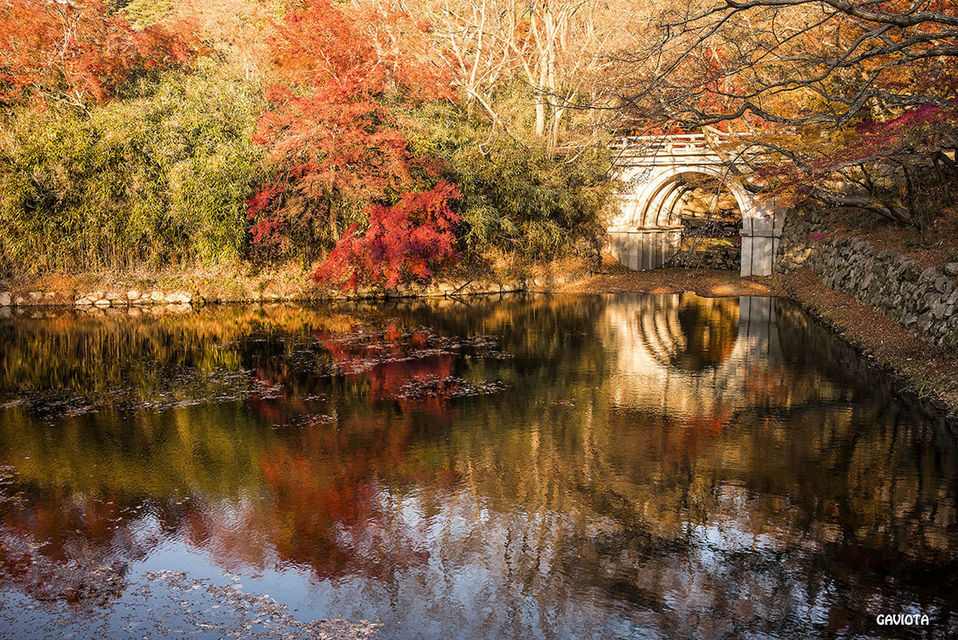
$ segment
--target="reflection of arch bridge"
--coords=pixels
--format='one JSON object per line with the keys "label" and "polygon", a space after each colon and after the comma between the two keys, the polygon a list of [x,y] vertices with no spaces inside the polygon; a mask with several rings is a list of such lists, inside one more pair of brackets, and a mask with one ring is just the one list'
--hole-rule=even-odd
{"label": "reflection of arch bridge", "polygon": [[[610,348],[616,355],[616,371],[620,375],[613,395],[617,405],[665,411],[687,416],[716,417],[749,407],[754,401],[765,402],[770,389],[782,383],[781,369],[784,363],[779,340],[775,299],[760,297],[720,298],[700,298],[692,294],[668,294],[616,299],[618,304],[608,307],[600,323],[608,337]],[[756,397],[754,389],[763,390]]]}
{"label": "reflection of arch bridge", "polygon": [[784,213],[773,209],[744,188],[740,179],[731,169],[734,164],[723,158],[714,150],[703,134],[659,137],[634,137],[621,139],[616,146],[618,153],[615,163],[620,177],[628,186],[627,192],[620,197],[620,209],[608,228],[611,250],[618,260],[633,270],[657,269],[680,249],[682,227],[678,214],[691,188],[685,183],[692,173],[718,178],[733,193],[742,214],[742,249],[741,276],[771,275],[784,220]]}

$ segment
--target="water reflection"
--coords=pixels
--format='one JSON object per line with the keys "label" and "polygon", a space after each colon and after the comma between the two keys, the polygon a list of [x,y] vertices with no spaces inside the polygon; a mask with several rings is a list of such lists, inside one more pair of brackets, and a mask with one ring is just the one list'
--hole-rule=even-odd
{"label": "water reflection", "polygon": [[958,451],[947,425],[891,394],[887,381],[791,305],[764,298],[714,299],[676,296],[505,299],[373,307],[222,309],[165,318],[86,317],[18,318],[0,322],[0,602],[26,594],[36,600],[135,609],[134,589],[146,566],[200,572],[210,565],[248,575],[247,582],[299,606],[303,616],[381,619],[385,638],[562,638],[876,635],[875,614],[919,610],[932,618],[931,636],[946,637],[958,631],[958,530],[955,505]]}

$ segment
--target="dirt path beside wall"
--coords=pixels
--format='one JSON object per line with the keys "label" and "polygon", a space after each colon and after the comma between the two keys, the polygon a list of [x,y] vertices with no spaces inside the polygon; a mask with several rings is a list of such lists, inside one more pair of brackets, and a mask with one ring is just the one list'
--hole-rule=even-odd
{"label": "dirt path beside wall", "polygon": [[665,268],[641,272],[608,268],[605,273],[595,275],[587,279],[575,281],[556,288],[557,293],[631,293],[652,294],[675,293],[690,291],[705,297],[740,296],[767,296],[782,297],[787,295],[782,287],[782,278],[778,276],[766,278],[741,278],[733,271],[701,269]]}

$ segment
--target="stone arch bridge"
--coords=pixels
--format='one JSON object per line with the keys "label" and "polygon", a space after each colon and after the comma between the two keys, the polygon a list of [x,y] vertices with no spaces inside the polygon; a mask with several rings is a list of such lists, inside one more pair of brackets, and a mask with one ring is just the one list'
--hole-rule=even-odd
{"label": "stone arch bridge", "polygon": [[680,249],[683,227],[678,215],[692,188],[686,182],[690,176],[698,174],[717,178],[734,195],[742,215],[741,276],[764,276],[772,273],[784,221],[784,212],[773,208],[744,188],[731,163],[719,156],[702,133],[659,137],[630,137],[620,139],[614,148],[617,153],[615,163],[620,177],[628,186],[620,201],[619,211],[607,228],[612,254],[632,270],[648,270],[660,267]]}

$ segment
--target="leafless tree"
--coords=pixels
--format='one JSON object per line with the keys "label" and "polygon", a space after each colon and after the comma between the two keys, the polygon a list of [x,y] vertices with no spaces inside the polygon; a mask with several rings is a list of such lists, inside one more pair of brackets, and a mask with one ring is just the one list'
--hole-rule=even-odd
{"label": "leafless tree", "polygon": [[523,86],[534,113],[531,132],[532,137],[544,140],[551,150],[557,148],[571,107],[579,101],[588,102],[594,97],[590,93],[597,85],[593,79],[601,67],[611,63],[610,53],[621,46],[623,34],[628,34],[630,13],[634,20],[636,4],[622,0],[532,0],[425,0],[417,9],[427,15],[443,48],[447,65],[470,103],[479,105],[495,125],[506,126],[499,95],[504,84],[518,82]]}

